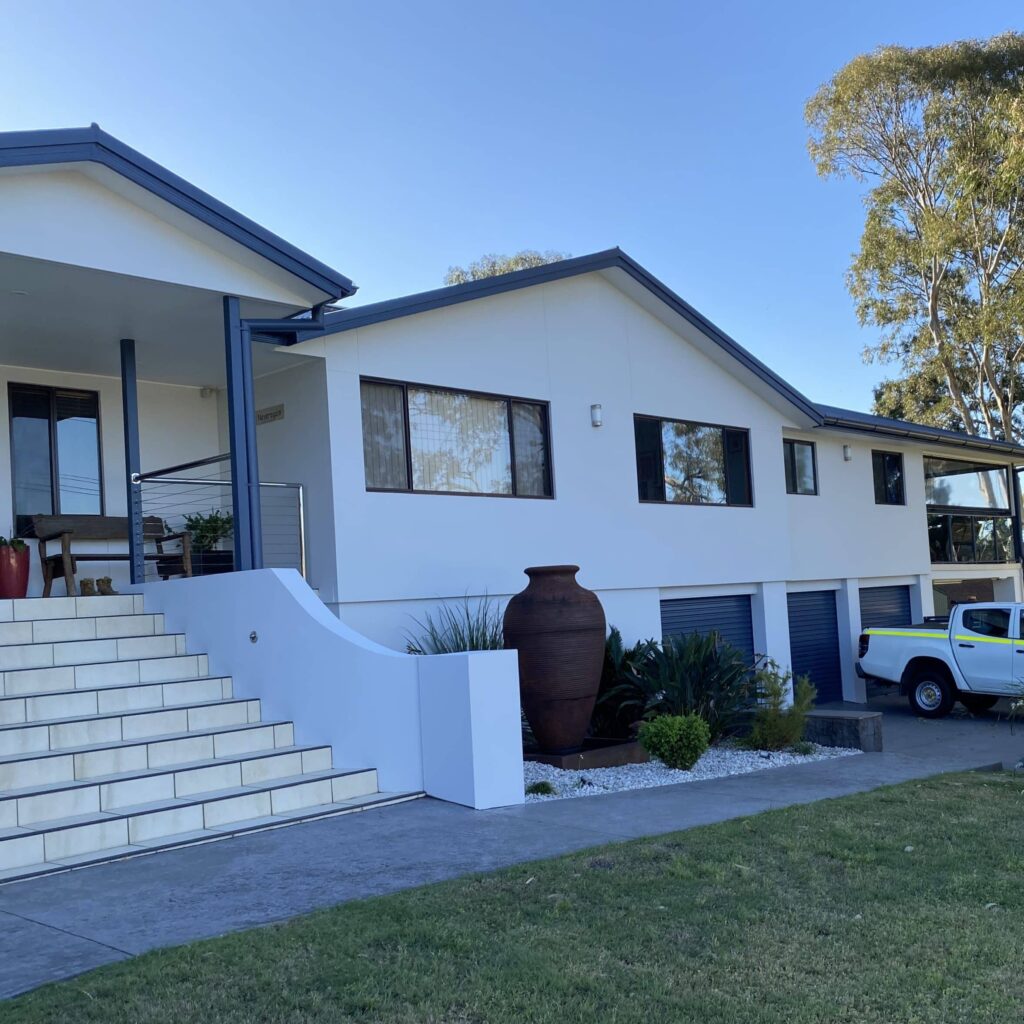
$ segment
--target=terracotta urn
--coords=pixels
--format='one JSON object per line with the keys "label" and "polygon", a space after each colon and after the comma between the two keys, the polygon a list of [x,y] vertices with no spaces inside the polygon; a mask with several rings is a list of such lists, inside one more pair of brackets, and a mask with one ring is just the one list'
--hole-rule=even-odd
{"label": "terracotta urn", "polygon": [[5,544],[0,547],[0,599],[17,599],[24,598],[27,592],[29,573],[29,550],[25,545],[17,548]]}
{"label": "terracotta urn", "polygon": [[543,753],[564,753],[578,749],[584,741],[599,688],[605,647],[606,619],[598,596],[578,584],[575,578],[580,567],[573,565],[527,567],[528,587],[510,600],[503,618],[505,648],[518,650],[521,701],[527,719]]}

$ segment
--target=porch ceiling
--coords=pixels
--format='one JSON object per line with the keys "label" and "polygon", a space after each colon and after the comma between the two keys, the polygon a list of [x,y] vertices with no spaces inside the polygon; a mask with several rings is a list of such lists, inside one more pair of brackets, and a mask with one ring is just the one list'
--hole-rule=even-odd
{"label": "porch ceiling", "polygon": [[[221,387],[225,381],[222,295],[211,291],[59,263],[0,253],[0,364],[119,377],[119,339],[135,337],[139,379],[186,385]],[[260,375],[303,362],[303,358],[265,344],[254,345],[254,374]],[[295,312],[295,307],[266,301],[244,300],[241,307],[245,317],[283,317]]]}

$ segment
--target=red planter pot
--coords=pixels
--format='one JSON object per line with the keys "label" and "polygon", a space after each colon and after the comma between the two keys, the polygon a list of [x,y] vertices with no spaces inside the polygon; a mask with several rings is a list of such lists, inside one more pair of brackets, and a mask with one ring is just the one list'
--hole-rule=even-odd
{"label": "red planter pot", "polygon": [[28,548],[18,549],[3,545],[0,549],[0,599],[20,599],[25,597],[27,593],[30,563]]}
{"label": "red planter pot", "polygon": [[509,601],[504,617],[504,647],[518,649],[521,697],[525,715],[542,752],[563,753],[578,749],[583,742],[591,718],[601,678],[605,644],[606,619],[598,597],[576,583],[577,566],[527,567],[528,587]]}

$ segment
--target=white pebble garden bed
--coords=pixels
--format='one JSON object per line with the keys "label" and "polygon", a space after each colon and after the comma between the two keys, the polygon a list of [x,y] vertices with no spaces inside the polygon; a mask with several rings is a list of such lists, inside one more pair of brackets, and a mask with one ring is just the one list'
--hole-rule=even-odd
{"label": "white pebble garden bed", "polygon": [[812,754],[753,751],[722,744],[706,751],[690,771],[667,768],[661,761],[586,770],[565,770],[531,761],[524,762],[525,783],[528,788],[534,782],[549,781],[557,791],[553,795],[527,794],[526,802],[536,802],[699,781],[754,772],[770,768],[815,762],[861,754],[859,749],[815,746]]}

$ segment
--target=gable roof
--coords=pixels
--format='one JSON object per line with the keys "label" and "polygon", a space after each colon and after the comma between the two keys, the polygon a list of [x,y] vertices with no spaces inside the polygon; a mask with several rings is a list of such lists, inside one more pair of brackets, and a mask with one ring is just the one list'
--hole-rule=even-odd
{"label": "gable roof", "polygon": [[94,123],[89,128],[78,128],[0,133],[0,167],[20,167],[77,162],[94,162],[112,170],[307,283],[335,298],[350,296],[357,290],[352,281],[105,132]]}
{"label": "gable roof", "polygon": [[620,269],[690,323],[758,378],[816,424],[822,419],[812,402],[620,249],[616,248],[509,273],[327,314],[322,332],[305,336],[312,337],[335,333],[493,295],[589,273],[611,269]]}
{"label": "gable roof", "polygon": [[810,419],[814,426],[922,442],[930,441],[1000,455],[1024,458],[1024,447],[1011,443],[835,407],[812,402],[649,272],[617,246],[611,249],[505,274],[328,313],[322,330],[302,335],[303,339],[319,337],[579,275],[609,269],[620,269],[690,323]]}

